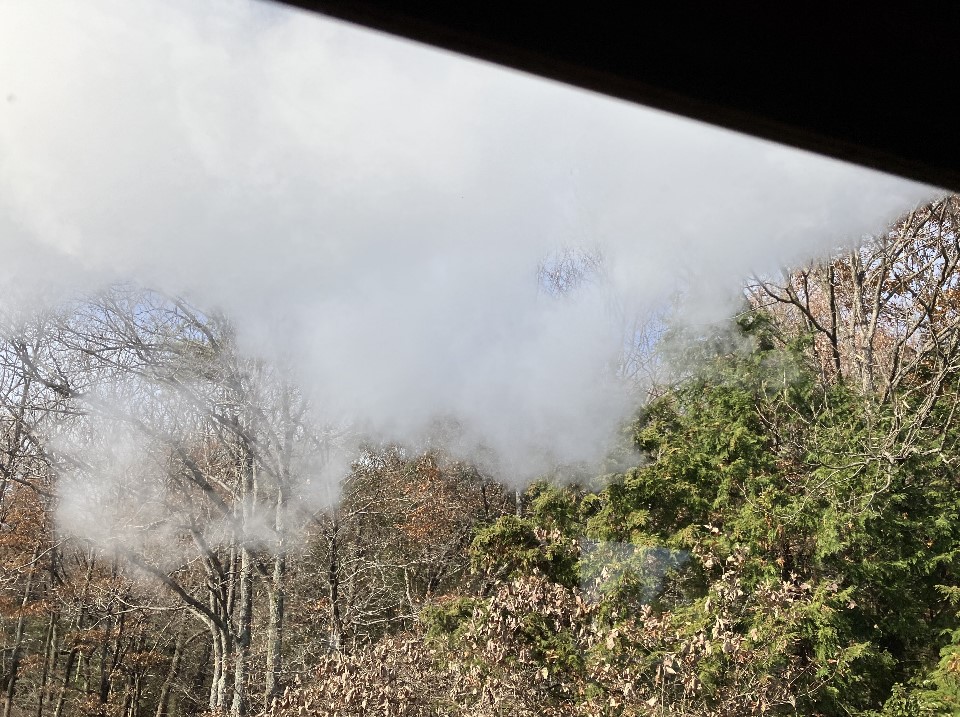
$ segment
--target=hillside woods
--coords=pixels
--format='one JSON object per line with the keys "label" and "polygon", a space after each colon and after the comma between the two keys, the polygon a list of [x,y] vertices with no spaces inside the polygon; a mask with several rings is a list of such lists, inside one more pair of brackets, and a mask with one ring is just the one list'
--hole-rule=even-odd
{"label": "hillside woods", "polygon": [[609,473],[557,472],[519,492],[435,448],[366,443],[332,490],[320,479],[333,446],[344,438],[282,368],[243,354],[227,318],[202,312],[181,299],[129,287],[71,301],[38,316],[4,315],[0,348],[0,685],[4,717],[216,715],[592,715],[960,715],[960,485],[957,410],[960,393],[960,197],[950,197],[919,208],[858,248],[746,283],[743,310],[726,325],[708,329],[668,328],[654,359],[669,368],[627,428]]}

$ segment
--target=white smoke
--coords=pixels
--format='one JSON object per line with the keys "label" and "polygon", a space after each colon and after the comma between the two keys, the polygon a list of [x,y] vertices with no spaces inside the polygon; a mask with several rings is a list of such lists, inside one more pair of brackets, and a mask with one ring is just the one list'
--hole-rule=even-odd
{"label": "white smoke", "polygon": [[[602,455],[619,420],[630,410],[630,398],[611,368],[623,346],[623,317],[611,310],[611,295],[625,312],[641,314],[682,285],[692,295],[691,311],[715,318],[725,312],[741,278],[854,241],[933,194],[930,188],[269,4],[194,0],[7,0],[0,7],[0,288],[7,303],[46,302],[123,279],[154,287],[229,313],[250,350],[293,362],[331,419],[349,421],[389,438],[415,439],[438,419],[456,419],[469,445],[489,448],[512,476],[530,477],[554,462],[592,461]],[[598,247],[605,258],[603,280],[560,298],[537,289],[537,270],[546,256],[563,247]]]}

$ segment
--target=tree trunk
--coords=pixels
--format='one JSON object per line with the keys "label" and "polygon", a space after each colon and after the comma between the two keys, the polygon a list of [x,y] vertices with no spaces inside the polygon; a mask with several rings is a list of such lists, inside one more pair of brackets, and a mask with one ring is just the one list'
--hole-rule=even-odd
{"label": "tree trunk", "polygon": [[157,699],[157,708],[154,717],[167,717],[173,686],[177,678],[185,646],[184,638],[186,627],[185,615],[181,615],[180,622],[174,645],[174,651]]}
{"label": "tree trunk", "polygon": [[62,715],[66,700],[66,694],[69,687],[70,679],[73,667],[77,659],[78,650],[75,645],[68,654],[64,669],[64,677],[59,692],[57,702],[54,713],[54,717],[62,717]]}
{"label": "tree trunk", "polygon": [[275,525],[278,539],[274,562],[271,587],[269,591],[269,619],[267,640],[265,696],[265,708],[269,708],[272,700],[280,696],[281,689],[282,656],[285,601],[285,584],[286,560],[284,538],[285,531],[284,516],[286,497],[284,488],[281,484],[278,490]]}
{"label": "tree trunk", "polygon": [[110,671],[108,668],[108,664],[110,657],[110,645],[112,638],[114,623],[111,606],[108,610],[106,621],[106,630],[100,650],[100,668],[98,694],[98,699],[101,714],[106,714],[106,706],[109,700],[111,687],[110,676]]}
{"label": "tree trunk", "polygon": [[839,317],[836,299],[836,274],[835,267],[832,262],[828,270],[827,285],[831,326],[830,333],[828,339],[830,343],[834,369],[838,380],[842,379],[842,373],[841,356],[838,339]]}
{"label": "tree trunk", "polygon": [[873,338],[870,333],[866,313],[865,298],[865,269],[858,253],[855,251],[850,253],[850,269],[852,276],[851,287],[852,291],[851,332],[851,342],[854,349],[856,362],[860,377],[861,387],[864,393],[868,395],[872,394],[874,389],[873,374],[874,369],[873,348]]}
{"label": "tree trunk", "polygon": [[252,524],[256,497],[256,472],[252,450],[244,438],[241,442],[240,483],[241,533],[239,537],[239,572],[235,627],[234,632],[234,669],[231,717],[243,717],[247,711],[247,689],[252,625],[253,601],[253,566],[254,560],[249,544],[248,527]]}
{"label": "tree trunk", "polygon": [[230,688],[229,677],[229,663],[232,647],[230,635],[211,622],[210,626],[212,639],[213,657],[213,674],[210,691],[209,708],[211,713],[219,715],[226,713],[227,697]]}
{"label": "tree trunk", "polygon": [[42,717],[45,693],[50,672],[54,669],[54,665],[56,653],[56,614],[51,610],[45,638],[45,645],[43,666],[42,666],[40,683],[38,688],[36,717]]}
{"label": "tree trunk", "polygon": [[252,557],[248,548],[244,545],[241,549],[239,599],[236,633],[234,644],[234,662],[233,695],[231,710],[231,717],[243,717],[247,711],[247,699],[246,692],[248,673],[252,623]]}
{"label": "tree trunk", "polygon": [[209,710],[212,714],[216,714],[218,709],[218,701],[217,697],[221,674],[222,665],[221,652],[221,644],[219,634],[216,628],[211,621],[209,626],[211,632],[212,668],[212,674],[208,704]]}
{"label": "tree trunk", "polygon": [[330,628],[328,646],[328,651],[335,652],[340,650],[342,645],[343,631],[342,618],[340,613],[339,576],[338,534],[339,526],[335,519],[332,525],[329,544],[328,581],[328,591],[330,606]]}
{"label": "tree trunk", "polygon": [[35,547],[31,560],[14,634],[12,649],[11,665],[6,688],[3,713],[3,717],[11,717],[12,708],[22,655],[23,636],[25,627],[25,612],[29,602],[35,569],[35,565],[41,547],[39,542]]}

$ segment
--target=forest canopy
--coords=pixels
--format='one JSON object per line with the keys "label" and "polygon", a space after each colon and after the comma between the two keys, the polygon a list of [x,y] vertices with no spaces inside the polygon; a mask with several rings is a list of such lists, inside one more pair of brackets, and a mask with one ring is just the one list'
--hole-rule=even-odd
{"label": "forest canopy", "polygon": [[[0,675],[5,717],[25,715],[436,715],[960,715],[960,437],[956,417],[960,386],[960,198],[951,196],[921,206],[855,248],[745,282],[740,313],[723,324],[692,326],[666,319],[632,345],[630,377],[641,359],[659,367],[605,466],[592,472],[558,470],[524,487],[442,447],[364,441],[331,488],[329,458],[341,436],[285,367],[246,353],[227,317],[134,285],[73,299],[38,315],[5,315],[0,344]],[[559,260],[552,275],[570,279]]]}

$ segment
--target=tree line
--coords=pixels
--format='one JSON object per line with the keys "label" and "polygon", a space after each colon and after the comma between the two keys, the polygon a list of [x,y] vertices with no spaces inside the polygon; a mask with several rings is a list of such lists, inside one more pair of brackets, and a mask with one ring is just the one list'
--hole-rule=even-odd
{"label": "tree line", "polygon": [[128,286],[74,300],[38,316],[4,316],[0,354],[0,537],[3,715],[420,715],[960,715],[960,487],[956,412],[960,388],[960,197],[947,197],[919,208],[854,249],[745,283],[743,312],[721,327],[669,327],[655,349],[666,372],[627,428],[608,471],[592,477],[547,476],[520,493],[436,448],[366,442],[332,488],[323,478],[331,451],[343,440],[283,366],[248,355],[225,317],[203,312],[182,299]]}
{"label": "tree line", "polygon": [[3,714],[103,715],[243,714],[260,713],[291,681],[327,655],[415,621],[423,603],[455,582],[466,569],[465,551],[473,525],[506,511],[506,492],[475,469],[434,454],[385,445],[365,445],[340,485],[327,486],[320,477],[338,429],[318,423],[307,400],[285,371],[240,352],[228,321],[202,313],[182,300],[126,286],[34,317],[6,317],[0,354],[2,410],[0,466],[0,559],[3,565]]}

